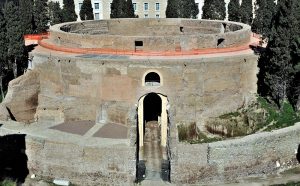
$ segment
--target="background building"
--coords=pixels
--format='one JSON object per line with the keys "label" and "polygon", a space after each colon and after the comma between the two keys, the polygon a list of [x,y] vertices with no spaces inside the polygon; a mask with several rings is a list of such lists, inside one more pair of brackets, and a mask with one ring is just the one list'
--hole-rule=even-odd
{"label": "background building", "polygon": [[[165,12],[167,5],[167,0],[132,0],[135,12],[135,14],[139,16],[139,18],[164,18],[166,17]],[[94,17],[95,20],[104,19],[109,19],[110,17],[110,7],[112,0],[91,0],[93,9]],[[83,2],[83,0],[74,0],[75,6],[75,11],[77,15],[79,15],[79,12]],[[201,19],[202,12],[202,8],[204,4],[204,0],[195,0],[195,1],[199,8],[199,11],[198,18]],[[49,0],[52,1],[58,1],[62,7],[63,5],[63,0]],[[230,0],[225,0],[226,6],[226,10]],[[226,19],[227,21],[228,14],[226,15]],[[252,0],[254,5],[255,0]],[[79,16],[78,16],[78,20],[80,20]]]}

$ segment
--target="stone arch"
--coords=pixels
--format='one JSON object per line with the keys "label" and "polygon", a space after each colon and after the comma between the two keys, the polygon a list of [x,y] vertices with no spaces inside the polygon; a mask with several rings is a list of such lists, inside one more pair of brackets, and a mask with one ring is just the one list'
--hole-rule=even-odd
{"label": "stone arch", "polygon": [[147,77],[152,74],[153,75],[157,75],[159,77],[158,81],[159,79],[159,83],[158,84],[157,80],[153,82],[155,83],[151,85],[154,86],[152,85],[157,86],[162,86],[163,84],[163,80],[162,75],[159,71],[151,69],[152,70],[148,70],[143,74],[142,85],[143,86],[147,86],[146,77]]}
{"label": "stone arch", "polygon": [[145,117],[144,110],[144,103],[146,96],[150,95],[151,94],[156,94],[161,100],[161,105],[160,122],[159,120],[161,127],[161,146],[166,147],[167,145],[167,137],[168,123],[168,119],[167,110],[169,103],[167,96],[163,95],[159,93],[155,93],[151,92],[142,96],[138,101],[138,120],[137,124],[138,130],[138,142],[139,147],[143,147],[144,143],[144,132],[145,120],[144,115]]}

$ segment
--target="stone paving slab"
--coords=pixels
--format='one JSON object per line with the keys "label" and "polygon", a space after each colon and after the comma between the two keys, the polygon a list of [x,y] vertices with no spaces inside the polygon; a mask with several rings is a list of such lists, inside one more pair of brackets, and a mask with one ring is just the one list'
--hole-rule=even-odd
{"label": "stone paving slab", "polygon": [[109,123],[107,124],[106,124],[96,132],[93,136],[94,137],[106,138],[123,139],[127,139],[128,137],[128,128],[125,126],[119,124]]}
{"label": "stone paving slab", "polygon": [[0,135],[21,134],[26,134],[26,136],[33,139],[46,140],[53,141],[61,143],[72,143],[84,146],[94,147],[98,148],[99,147],[109,147],[113,145],[119,146],[127,145],[131,144],[128,138],[120,139],[93,137],[94,131],[98,131],[98,127],[105,124],[96,124],[84,135],[79,135],[58,130],[50,129],[52,127],[59,125],[59,123],[49,122],[37,122],[29,124],[25,124],[20,122],[12,121],[0,121],[1,126],[0,129]]}
{"label": "stone paving slab", "polygon": [[68,121],[52,127],[49,128],[52,129],[58,130],[64,132],[75,134],[81,135],[82,136],[88,131],[95,125],[95,121]]}

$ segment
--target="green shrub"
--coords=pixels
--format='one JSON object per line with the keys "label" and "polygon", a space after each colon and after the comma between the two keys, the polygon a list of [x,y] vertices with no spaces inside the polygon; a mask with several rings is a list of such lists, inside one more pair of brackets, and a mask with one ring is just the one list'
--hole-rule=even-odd
{"label": "green shrub", "polygon": [[13,181],[9,179],[5,179],[4,181],[0,182],[0,186],[16,186],[16,183]]}
{"label": "green shrub", "polygon": [[[269,126],[264,130],[269,131],[276,129],[287,127],[294,125],[296,122],[300,121],[300,118],[299,113],[293,110],[293,108],[291,104],[287,102],[284,102],[282,108],[278,109],[276,105],[271,103],[268,103],[266,99],[259,97],[258,98],[258,102],[260,103],[261,107],[267,111],[268,116],[266,122],[259,125],[258,124],[258,128],[262,128],[265,126],[269,125]],[[268,124],[273,123],[272,125]]]}

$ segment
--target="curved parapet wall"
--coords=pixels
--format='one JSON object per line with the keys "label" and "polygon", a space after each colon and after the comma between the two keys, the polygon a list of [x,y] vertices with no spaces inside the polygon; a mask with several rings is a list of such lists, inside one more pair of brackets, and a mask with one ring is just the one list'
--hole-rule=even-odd
{"label": "curved parapet wall", "polygon": [[296,155],[300,139],[300,123],[296,123],[294,126],[269,132],[265,132],[251,135],[240,138],[211,143],[199,144],[187,144],[181,143],[171,149],[171,151],[175,154],[172,161],[171,178],[172,182],[180,185],[183,184],[205,184],[231,182],[235,182],[241,179],[252,176],[265,176],[268,174],[275,174],[283,170],[297,166],[299,164],[296,158]]}
{"label": "curved parapet wall", "polygon": [[58,46],[73,48],[90,49],[100,49],[124,51],[147,51],[151,52],[172,51],[190,51],[211,48],[219,48],[236,47],[244,45],[250,42],[251,30],[250,26],[240,23],[224,21],[201,20],[179,19],[114,19],[110,20],[104,20],[81,22],[76,22],[59,24],[51,27],[49,39],[42,42]]}

